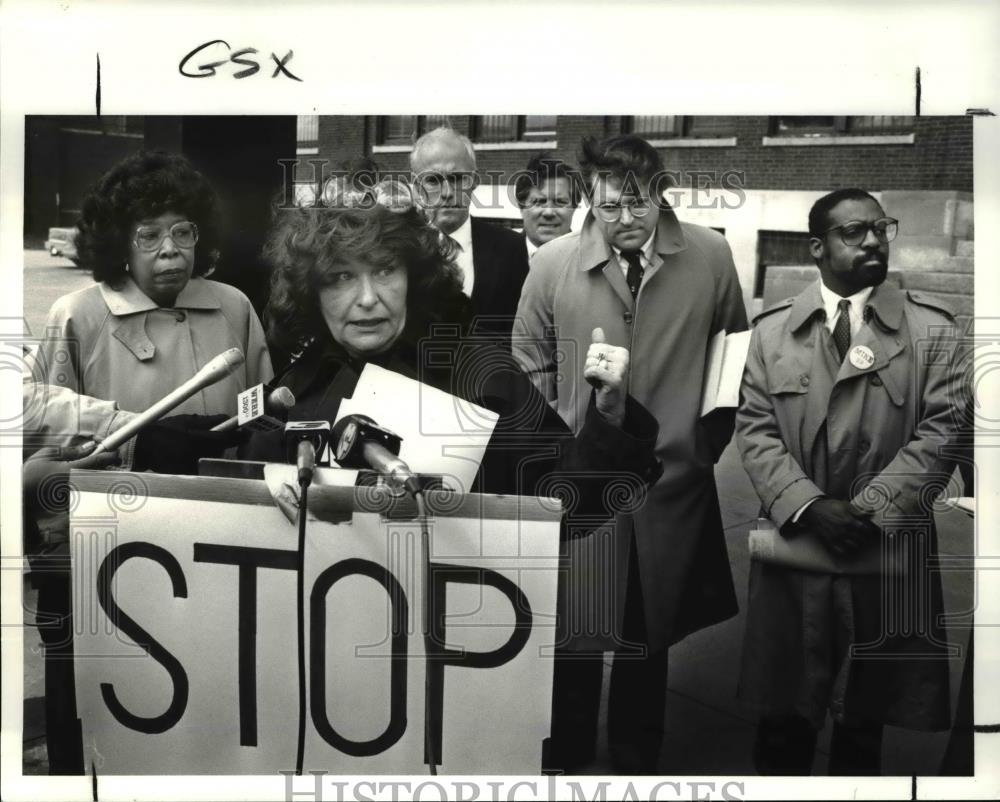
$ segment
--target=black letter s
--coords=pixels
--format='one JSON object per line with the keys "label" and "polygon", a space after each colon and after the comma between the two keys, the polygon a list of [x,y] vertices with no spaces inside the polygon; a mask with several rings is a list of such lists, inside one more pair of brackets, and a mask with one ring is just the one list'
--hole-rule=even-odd
{"label": "black letter s", "polygon": [[162,733],[174,726],[180,719],[185,711],[188,698],[188,678],[180,662],[136,622],[119,608],[112,597],[111,584],[115,573],[122,563],[135,556],[153,560],[163,566],[171,579],[174,597],[187,598],[186,584],[180,565],[168,551],[154,544],[133,542],[121,545],[110,552],[102,563],[98,573],[97,587],[99,603],[113,624],[134,641],[167,670],[174,686],[174,694],[168,709],[161,715],[148,718],[138,716],[125,709],[118,699],[111,683],[101,683],[100,687],[104,701],[112,715],[122,724],[136,731],[151,734]]}

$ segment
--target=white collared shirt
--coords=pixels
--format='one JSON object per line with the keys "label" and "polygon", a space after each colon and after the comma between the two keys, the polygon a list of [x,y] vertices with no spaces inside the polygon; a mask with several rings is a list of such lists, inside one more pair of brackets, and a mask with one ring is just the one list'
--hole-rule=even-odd
{"label": "white collared shirt", "polygon": [[[874,288],[866,287],[857,293],[846,298],[850,303],[849,317],[852,339],[857,335],[864,322],[864,308]],[[834,329],[840,312],[838,307],[840,300],[846,300],[828,288],[820,281],[820,291],[826,314],[826,327],[831,334]]]}
{"label": "white collared shirt", "polygon": [[462,274],[463,280],[463,292],[466,296],[471,298],[474,282],[474,267],[471,224],[471,216],[469,216],[461,226],[449,235],[459,247],[455,260]]}
{"label": "white collared shirt", "polygon": [[540,246],[536,245],[525,235],[525,241],[528,259],[530,259],[539,248]]}
{"label": "white collared shirt", "polygon": [[[652,263],[656,231],[654,230],[640,249],[640,263],[644,272],[643,281],[645,281],[646,274]],[[612,249],[624,276],[627,278],[628,264],[620,249],[612,245]]]}

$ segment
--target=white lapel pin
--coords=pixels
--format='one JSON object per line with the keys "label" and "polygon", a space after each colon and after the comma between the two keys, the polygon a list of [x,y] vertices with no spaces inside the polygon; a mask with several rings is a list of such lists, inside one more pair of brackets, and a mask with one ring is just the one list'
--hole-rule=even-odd
{"label": "white lapel pin", "polygon": [[859,345],[852,348],[849,354],[850,363],[856,368],[860,370],[866,370],[874,364],[875,358],[874,354],[871,348],[863,345]]}

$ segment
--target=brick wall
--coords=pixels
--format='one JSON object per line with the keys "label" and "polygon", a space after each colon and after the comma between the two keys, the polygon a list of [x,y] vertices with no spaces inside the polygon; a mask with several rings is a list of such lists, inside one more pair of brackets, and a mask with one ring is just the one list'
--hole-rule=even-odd
{"label": "brick wall", "polygon": [[[972,117],[925,117],[914,119],[914,144],[763,146],[762,139],[769,134],[769,117],[736,117],[736,145],[731,147],[690,147],[660,148],[667,169],[685,172],[684,186],[693,184],[691,171],[724,172],[731,169],[745,173],[745,186],[750,189],[827,190],[844,186],[858,185],[874,191],[944,189],[972,192]],[[303,158],[326,158],[334,168],[345,159],[370,153],[376,140],[375,117],[339,116],[319,118],[319,156]],[[605,136],[621,132],[621,116],[563,116],[557,117],[557,156],[575,164],[580,140],[585,135]],[[502,171],[508,175],[524,167],[533,150],[483,150],[476,153],[481,172]],[[407,153],[378,153],[373,156],[385,170],[406,170]],[[471,117],[455,115],[449,122],[462,133],[469,133]]]}

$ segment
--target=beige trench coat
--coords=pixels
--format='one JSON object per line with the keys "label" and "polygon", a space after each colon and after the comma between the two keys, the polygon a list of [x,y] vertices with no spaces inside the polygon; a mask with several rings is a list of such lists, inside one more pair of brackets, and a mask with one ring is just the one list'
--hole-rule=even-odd
{"label": "beige trench coat", "polygon": [[823,495],[846,500],[872,512],[885,537],[912,548],[905,573],[850,577],[807,572],[753,562],[740,694],[757,711],[768,714],[798,713],[820,726],[828,708],[838,719],[877,721],[927,730],[948,726],[948,666],[939,619],[942,607],[940,576],[928,569],[937,548],[930,500],[947,485],[954,466],[951,451],[957,432],[961,380],[958,343],[950,313],[935,300],[884,284],[873,291],[865,312],[865,324],[852,341],[852,349],[868,349],[875,361],[868,366],[859,358],[840,361],[827,327],[818,282],[796,297],[767,310],[756,322],[744,375],[741,406],[737,416],[737,439],[746,469],[768,515],[781,528],[807,500]]}
{"label": "beige trench coat", "polygon": [[615,648],[618,643],[626,587],[628,547],[634,530],[649,646],[656,652],[699,629],[732,616],[737,608],[714,482],[714,465],[732,434],[732,415],[724,413],[707,426],[699,418],[708,342],[718,330],[741,331],[747,328],[745,308],[729,245],[721,235],[704,227],[680,223],[671,209],[662,210],[656,232],[655,253],[635,303],[611,249],[589,216],[581,230],[544,244],[533,257],[519,305],[512,350],[529,377],[575,432],[581,427],[591,390],[582,373],[593,327],[603,327],[607,343],[631,350],[628,392],[654,415],[660,426],[656,451],[665,471],[639,508],[617,516],[613,529],[571,544],[569,581],[563,583],[563,616],[573,619],[567,629],[577,649]]}
{"label": "beige trench coat", "polygon": [[128,278],[120,290],[102,283],[59,298],[50,310],[44,337],[36,357],[36,380],[102,399],[115,400],[122,409],[139,413],[190,378],[211,359],[229,348],[239,347],[247,359],[234,373],[194,395],[169,414],[236,414],[237,393],[257,383],[271,380],[273,373],[260,322],[247,297],[234,287],[198,277],[192,278],[179,295],[173,309],[161,309]]}

